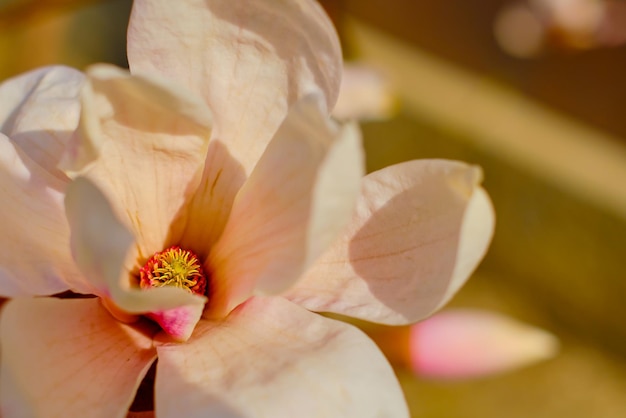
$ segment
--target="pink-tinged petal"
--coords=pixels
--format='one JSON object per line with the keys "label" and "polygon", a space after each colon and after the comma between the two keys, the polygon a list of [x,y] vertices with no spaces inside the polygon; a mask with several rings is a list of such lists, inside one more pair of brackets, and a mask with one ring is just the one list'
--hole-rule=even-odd
{"label": "pink-tinged petal", "polygon": [[0,253],[0,295],[11,297],[23,295],[41,295],[58,293],[71,287],[78,291],[86,290],[75,285],[80,278],[80,274],[73,261],[69,249],[69,230],[63,209],[63,196],[61,191],[66,186],[63,182],[22,153],[6,136],[0,133],[0,190],[2,190],[3,203],[0,207],[0,246],[4,249]]}
{"label": "pink-tinged petal", "polygon": [[306,0],[252,0],[226,1],[204,0],[180,1],[160,0],[134,1],[128,33],[128,54],[131,71],[138,74],[158,74],[201,94],[214,113],[215,127],[200,187],[201,192],[194,197],[187,235],[191,242],[203,242],[208,249],[219,237],[227,219],[234,197],[253,168],[286,115],[290,106],[310,93],[323,94],[328,111],[332,108],[338,95],[342,62],[339,42],[331,22],[317,2]]}
{"label": "pink-tinged petal", "polygon": [[200,304],[188,305],[166,310],[151,312],[145,315],[160,325],[160,327],[176,341],[183,342],[189,339],[196,325],[200,319],[204,309],[204,305]]}
{"label": "pink-tinged petal", "polygon": [[8,303],[4,308],[0,325],[1,367],[0,374],[2,416],[6,418],[19,417],[125,417],[141,380],[156,357],[156,352],[152,344],[152,329],[127,326],[117,321],[100,306],[98,299],[71,299],[40,298],[36,299],[17,299]]}
{"label": "pink-tinged petal", "polygon": [[381,73],[377,72],[375,68],[367,66],[366,64],[346,63],[344,66],[341,87],[337,102],[332,112],[333,117],[344,120],[350,119],[365,120],[385,120],[392,116],[397,107],[397,101],[391,88],[390,83]]}
{"label": "pink-tinged petal", "polygon": [[414,322],[426,317],[446,303],[471,274],[485,254],[493,233],[494,215],[488,196],[479,185],[481,178],[480,169],[463,163],[443,160],[418,160],[395,165],[373,173],[365,178],[355,217],[347,231],[285,296],[310,310],[333,312],[381,323],[396,325]]}
{"label": "pink-tinged petal", "polygon": [[185,416],[191,418],[208,416],[239,417],[406,417],[408,413],[402,393],[391,368],[374,343],[355,327],[311,313],[279,297],[255,297],[241,305],[222,321],[201,321],[189,342],[182,345],[167,344],[157,346],[159,358],[155,387],[157,415],[162,418]]}
{"label": "pink-tinged petal", "polygon": [[33,161],[62,180],[67,178],[57,168],[67,144],[78,123],[80,106],[79,101],[79,92],[84,80],[84,75],[78,71],[67,67],[53,66],[35,70],[8,80],[0,84],[0,132],[6,134],[17,147]]}
{"label": "pink-tinged petal", "polygon": [[[124,313],[138,314],[170,309],[188,305],[204,305],[206,298],[194,295],[182,289],[171,287],[164,287],[144,290],[139,288],[138,281],[132,267],[136,259],[133,236],[117,218],[110,204],[100,190],[86,178],[78,177],[68,187],[65,200],[67,218],[70,224],[72,253],[76,262],[91,288],[93,293],[104,298],[110,298],[114,305]],[[115,309],[111,309],[114,315]]]}
{"label": "pink-tinged petal", "polygon": [[442,312],[412,327],[410,344],[412,369],[419,375],[432,378],[455,379],[475,378],[511,370],[553,357],[558,349],[558,340],[546,331],[530,326],[494,312],[466,309],[456,309]]}
{"label": "pink-tinged petal", "polygon": [[209,110],[202,101],[176,87],[150,78],[133,76],[113,66],[99,65],[88,69],[86,83],[82,93],[82,108],[79,128],[68,153],[65,167],[71,171],[78,171],[98,185],[109,199],[117,215],[132,232],[136,240],[140,257],[146,260],[156,252],[178,241],[185,225],[184,206],[199,183],[210,134],[211,119]]}
{"label": "pink-tinged petal", "polygon": [[321,112],[318,98],[310,96],[293,107],[248,180],[238,194],[223,234],[212,250],[206,268],[211,274],[210,312],[217,316],[223,315],[250,295],[255,288],[264,293],[277,293],[289,287],[316,258],[334,241],[351,217],[363,174],[363,155],[358,128],[354,124],[338,127]]}

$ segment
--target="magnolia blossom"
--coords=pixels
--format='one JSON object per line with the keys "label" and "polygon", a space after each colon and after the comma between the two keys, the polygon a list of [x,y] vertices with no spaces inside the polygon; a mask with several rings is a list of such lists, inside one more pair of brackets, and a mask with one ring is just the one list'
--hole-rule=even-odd
{"label": "magnolia blossom", "polygon": [[408,416],[406,404],[390,365],[372,341],[356,328],[313,312],[331,312],[386,324],[408,324],[422,319],[446,303],[476,267],[489,245],[494,221],[488,197],[480,186],[481,170],[463,163],[439,160],[411,161],[364,176],[359,132],[354,124],[337,125],[327,116],[338,95],[341,70],[340,46],[332,25],[317,2],[306,0],[173,1],[135,0],[128,33],[129,72],[107,65],[91,66],[85,74],[65,67],[42,68],[0,84],[0,181],[3,200],[0,228],[0,294],[13,299],[4,306],[0,324],[0,400],[3,417],[125,417],[141,382],[157,358],[153,406],[158,417],[251,416]]}

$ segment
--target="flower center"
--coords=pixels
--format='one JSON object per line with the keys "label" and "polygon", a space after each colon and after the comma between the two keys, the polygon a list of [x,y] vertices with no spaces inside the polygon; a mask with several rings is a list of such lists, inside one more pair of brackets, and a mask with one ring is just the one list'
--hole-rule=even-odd
{"label": "flower center", "polygon": [[200,295],[205,295],[207,286],[207,280],[203,269],[196,254],[188,250],[184,250],[177,246],[173,246],[165,250],[155,253],[140,270],[140,280],[139,284],[142,289],[146,289],[155,287],[172,286],[187,290],[192,293]]}

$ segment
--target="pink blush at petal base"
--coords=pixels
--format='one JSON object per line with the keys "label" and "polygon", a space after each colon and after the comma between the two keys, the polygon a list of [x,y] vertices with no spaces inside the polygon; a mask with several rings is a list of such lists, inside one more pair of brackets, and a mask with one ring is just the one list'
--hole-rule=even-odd
{"label": "pink blush at petal base", "polygon": [[189,305],[167,310],[152,312],[144,315],[154,321],[170,336],[177,342],[183,342],[189,339],[202,314],[204,306],[200,305]]}

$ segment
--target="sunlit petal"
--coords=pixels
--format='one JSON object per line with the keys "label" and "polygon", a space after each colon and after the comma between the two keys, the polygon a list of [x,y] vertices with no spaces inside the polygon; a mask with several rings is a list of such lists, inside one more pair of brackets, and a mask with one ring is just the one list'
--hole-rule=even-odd
{"label": "sunlit petal", "polygon": [[149,1],[134,1],[128,36],[128,53],[131,70],[135,73],[159,74],[202,94],[215,114],[216,136],[228,142],[249,173],[287,112],[288,106],[309,93],[321,93],[325,97],[328,110],[332,108],[338,94],[340,82],[341,54],[334,28],[322,9],[316,2],[305,0],[278,1],[274,0],[249,0],[237,1],[195,0],[173,5],[169,0]]}
{"label": "sunlit petal", "polygon": [[0,253],[0,295],[7,296],[52,294],[66,290],[70,287],[80,291],[86,290],[76,286],[80,279],[80,274],[73,262],[69,249],[69,230],[63,209],[63,196],[61,190],[65,188],[65,182],[57,178],[23,153],[4,135],[0,133],[0,188],[3,194],[3,202],[0,206],[0,244],[3,249]]}
{"label": "sunlit petal", "polygon": [[80,172],[98,185],[109,199],[119,217],[135,236],[140,256],[146,259],[169,244],[177,242],[185,224],[184,205],[198,185],[210,135],[211,116],[205,104],[180,89],[149,78],[133,76],[112,66],[100,65],[89,68],[87,81],[82,94],[82,110],[79,130],[66,161],[67,169]]}
{"label": "sunlit petal", "polygon": [[54,66],[38,69],[8,80],[0,84],[0,131],[9,137],[19,150],[47,171],[63,180],[66,176],[58,170],[57,166],[62,157],[66,146],[78,123],[79,113],[79,92],[84,80],[84,75],[78,71],[67,67]]}
{"label": "sunlit petal", "polygon": [[190,418],[210,416],[231,417],[406,417],[408,414],[402,393],[391,368],[372,341],[354,327],[310,313],[281,298],[252,298],[236,309],[225,320],[215,322],[201,321],[190,341],[183,345],[168,344],[157,347],[159,355],[156,385],[156,413],[163,418],[184,416]]}
{"label": "sunlit petal", "polygon": [[254,0],[232,1],[198,0],[173,2],[169,0],[149,1],[134,1],[128,36],[128,54],[131,71],[138,74],[158,74],[183,85],[204,97],[215,116],[214,144],[209,151],[200,189],[212,192],[198,194],[187,235],[210,246],[217,240],[225,224],[234,196],[252,170],[292,104],[310,93],[322,94],[328,110],[332,109],[338,94],[341,72],[341,51],[334,27],[317,2],[305,0],[278,1],[274,0]]}
{"label": "sunlit petal", "polygon": [[248,180],[238,194],[229,220],[222,237],[211,252],[209,263],[206,268],[212,275],[212,292],[211,307],[217,309],[217,315],[223,314],[250,295],[255,286],[262,292],[277,293],[289,287],[301,274],[334,240],[351,217],[363,174],[363,158],[358,129],[353,124],[337,128],[320,110],[319,101],[312,95],[293,107]]}
{"label": "sunlit petal", "polygon": [[0,328],[1,362],[0,383],[2,387],[0,394],[3,417],[97,417],[108,418],[125,416],[140,382],[156,356],[151,336],[147,331],[121,324],[110,316],[100,305],[97,298],[64,300],[52,298],[20,299],[9,302],[4,308]]}
{"label": "sunlit petal", "polygon": [[480,169],[462,163],[442,160],[419,160],[392,166],[369,175],[365,178],[356,214],[348,231],[321,259],[294,288],[287,292],[287,297],[311,310],[334,312],[386,324],[402,324],[414,322],[427,316],[447,302],[473,271],[484,255],[492,236],[494,224],[493,212],[488,196],[479,185],[481,178]]}

